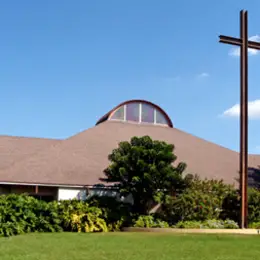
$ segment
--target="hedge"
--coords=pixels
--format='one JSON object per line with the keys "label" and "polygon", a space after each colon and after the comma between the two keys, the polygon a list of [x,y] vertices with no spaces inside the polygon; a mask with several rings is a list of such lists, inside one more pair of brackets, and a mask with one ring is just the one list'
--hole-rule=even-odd
{"label": "hedge", "polygon": [[30,196],[13,194],[9,195],[0,195],[0,236],[8,236],[22,234],[32,232],[59,232],[63,231],[78,232],[103,232],[112,231],[116,229],[120,229],[122,223],[120,215],[114,216],[113,217],[109,216],[109,211],[106,213],[104,208],[100,208],[92,205],[94,201],[90,201],[91,203],[76,200],[64,201],[59,202],[55,201],[48,203],[44,201],[38,200]]}

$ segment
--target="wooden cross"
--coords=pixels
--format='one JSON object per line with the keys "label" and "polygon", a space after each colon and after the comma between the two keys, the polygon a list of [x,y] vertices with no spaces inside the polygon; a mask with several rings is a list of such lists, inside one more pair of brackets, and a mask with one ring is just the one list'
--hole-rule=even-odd
{"label": "wooden cross", "polygon": [[240,223],[240,228],[247,228],[247,217],[248,213],[247,200],[248,171],[248,48],[260,50],[260,43],[251,41],[248,41],[248,15],[247,11],[241,10],[240,13],[240,38],[235,38],[227,36],[219,35],[219,42],[233,45],[240,46],[240,160],[239,165],[240,171],[240,190],[241,200]]}

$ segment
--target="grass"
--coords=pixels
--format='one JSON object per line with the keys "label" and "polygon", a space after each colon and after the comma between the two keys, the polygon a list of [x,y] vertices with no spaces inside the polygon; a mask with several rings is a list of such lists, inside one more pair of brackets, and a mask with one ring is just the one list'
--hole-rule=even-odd
{"label": "grass", "polygon": [[259,248],[260,236],[248,236],[238,235],[234,236],[228,235],[205,235],[165,234],[143,233],[117,233],[95,234],[59,233],[53,234],[31,234],[8,238],[0,238],[0,260],[8,260],[84,260],[153,260],[170,260],[174,259],[183,260],[244,260],[248,259],[253,260],[260,259],[260,252]]}

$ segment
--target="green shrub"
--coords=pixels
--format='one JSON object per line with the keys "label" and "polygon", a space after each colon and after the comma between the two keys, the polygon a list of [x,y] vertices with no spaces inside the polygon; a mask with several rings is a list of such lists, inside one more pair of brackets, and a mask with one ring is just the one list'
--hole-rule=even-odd
{"label": "green shrub", "polygon": [[226,221],[221,220],[217,220],[213,219],[214,220],[196,221],[182,221],[178,222],[175,226],[175,228],[197,229],[238,229],[239,227],[237,223],[231,220],[224,220]]}
{"label": "green shrub", "polygon": [[70,200],[68,201],[61,201],[59,205],[59,214],[62,221],[62,225],[64,230],[68,231],[85,232],[107,232],[108,228],[106,223],[102,217],[102,210],[98,208],[93,206],[89,206],[87,202],[76,200]]}
{"label": "green shrub", "polygon": [[87,202],[90,206],[94,206],[100,208],[102,211],[102,218],[106,221],[108,228],[109,231],[120,231],[123,226],[127,226],[131,224],[131,206],[130,204],[121,202],[116,200],[116,198],[107,196],[91,196],[87,201]]}
{"label": "green shrub", "polygon": [[205,194],[204,192],[197,190],[199,191],[189,191],[185,192],[176,198],[172,198],[168,200],[166,204],[164,204],[164,211],[166,212],[166,216],[169,222],[175,223],[179,221],[202,221],[208,219],[215,219],[219,217],[221,210],[221,200],[217,196],[210,194]]}
{"label": "green shrub", "polygon": [[[240,197],[238,191],[233,191],[228,194],[224,200],[222,205],[222,209],[223,209],[220,215],[221,220],[222,219],[228,219],[226,218],[232,219],[237,222],[239,221],[240,203]],[[248,220],[249,224],[251,223],[255,223],[260,222],[260,192],[258,189],[250,188],[248,190]]]}
{"label": "green shrub", "polygon": [[254,229],[260,229],[260,222],[254,222],[250,223],[248,227]]}
{"label": "green shrub", "polygon": [[63,200],[59,202],[58,213],[61,220],[61,226],[62,226],[64,231],[71,231],[72,227],[71,228],[72,215],[80,215],[88,211],[88,204],[83,201],[80,201],[75,199],[73,200]]}
{"label": "green shrub", "polygon": [[235,221],[227,219],[228,220],[218,220],[214,219],[216,220],[207,220],[203,222],[201,228],[218,229],[238,229],[239,227],[238,225]]}
{"label": "green shrub", "polygon": [[167,222],[157,219],[153,219],[155,218],[151,215],[141,215],[134,223],[134,227],[147,228],[168,228],[169,226]]}
{"label": "green shrub", "polygon": [[[166,221],[172,225],[180,221],[203,221],[213,219],[220,219],[222,215],[226,219],[230,218],[229,215],[231,211],[228,207],[230,204],[230,200],[227,200],[230,196],[236,194],[236,190],[232,186],[224,184],[222,181],[212,180],[200,180],[197,177],[189,182],[189,187],[180,194],[178,196],[169,198],[163,203],[162,208],[161,218]],[[225,207],[222,206],[225,201],[226,203]]]}
{"label": "green shrub", "polygon": [[41,201],[29,196],[23,195],[9,194],[11,195],[0,195],[0,235],[4,236],[8,236],[21,234],[31,232],[51,232],[62,231],[60,219],[58,215],[58,206],[57,202],[49,203]]}
{"label": "green shrub", "polygon": [[[208,219],[221,219],[223,220],[230,219],[238,223],[240,212],[240,199],[239,192],[232,186],[223,184],[222,181],[212,181],[195,179],[190,182],[190,187],[181,194],[179,196],[170,198],[162,205],[162,212],[160,217],[172,225],[180,221],[204,221]],[[251,223],[260,222],[260,191],[256,189],[250,188],[248,190],[248,222]]]}
{"label": "green shrub", "polygon": [[251,188],[249,189],[248,190],[248,221],[249,223],[260,222],[260,191],[256,189]]}
{"label": "green shrub", "polygon": [[38,200],[30,196],[13,194],[9,195],[4,195],[0,196],[0,236],[8,236],[17,235],[30,232],[57,232],[65,230],[65,231],[90,232],[106,232],[108,229],[105,221],[102,217],[102,210],[96,207],[91,207],[85,202],[76,200],[57,202],[56,201],[48,203],[44,201]]}
{"label": "green shrub", "polygon": [[222,210],[220,213],[220,214],[219,218],[224,220],[227,219],[231,219],[236,222],[240,221],[239,220],[240,210],[240,196],[238,191],[234,189],[233,189],[228,192],[223,200],[222,205]]}
{"label": "green shrub", "polygon": [[0,235],[4,236],[8,236],[22,234],[26,232],[34,231],[36,224],[37,218],[32,210],[32,206],[33,198],[28,198],[25,196],[7,195],[9,196],[2,195],[0,198]]}
{"label": "green shrub", "polygon": [[72,214],[68,223],[68,226],[71,227],[71,231],[84,232],[107,232],[108,230],[106,223],[103,219],[99,217],[99,216],[101,212],[97,208],[93,209],[92,213],[91,210],[89,212],[80,214]]}
{"label": "green shrub", "polygon": [[194,229],[200,229],[202,224],[200,221],[180,221],[173,227],[178,228]]}
{"label": "green shrub", "polygon": [[224,228],[229,229],[238,229],[239,227],[238,223],[233,220],[227,219],[225,220],[224,221]]}
{"label": "green shrub", "polygon": [[226,228],[224,226],[224,221],[220,220],[212,219],[214,220],[207,220],[203,222],[202,223],[201,228],[210,229],[222,229]]}
{"label": "green shrub", "polygon": [[35,199],[34,202],[34,208],[33,212],[34,212],[37,218],[35,225],[35,230],[33,231],[42,232],[58,232],[63,231],[63,229],[61,225],[62,222],[58,212],[59,207],[58,202],[55,201],[47,203],[47,202]]}

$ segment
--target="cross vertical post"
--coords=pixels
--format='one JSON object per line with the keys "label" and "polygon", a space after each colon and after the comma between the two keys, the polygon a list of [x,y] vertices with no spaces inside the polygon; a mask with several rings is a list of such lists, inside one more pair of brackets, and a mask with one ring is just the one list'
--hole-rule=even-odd
{"label": "cross vertical post", "polygon": [[240,37],[242,41],[240,49],[240,92],[241,90],[240,99],[240,159],[240,175],[241,173],[240,182],[241,204],[241,218],[240,216],[241,225],[240,223],[241,228],[247,228],[247,217],[248,207],[247,198],[248,162],[248,17],[246,11],[240,11]]}
{"label": "cross vertical post", "polygon": [[248,174],[248,48],[260,50],[260,43],[258,42],[248,41],[248,15],[247,11],[241,10],[240,13],[240,38],[235,38],[233,37],[220,35],[219,38],[220,38],[219,42],[233,45],[240,46],[240,151],[239,162],[240,184],[241,205],[240,216],[240,228],[247,228],[248,203],[247,202],[248,198],[247,196]]}

